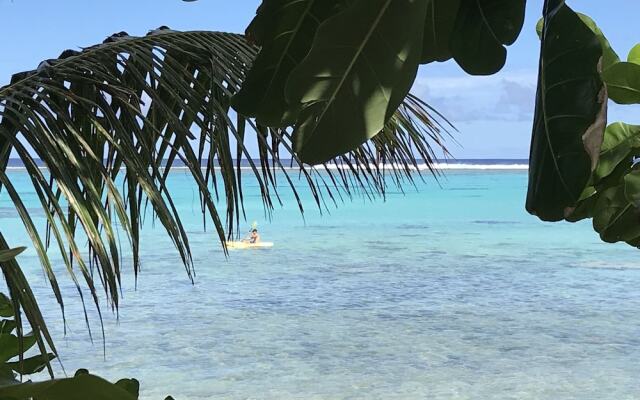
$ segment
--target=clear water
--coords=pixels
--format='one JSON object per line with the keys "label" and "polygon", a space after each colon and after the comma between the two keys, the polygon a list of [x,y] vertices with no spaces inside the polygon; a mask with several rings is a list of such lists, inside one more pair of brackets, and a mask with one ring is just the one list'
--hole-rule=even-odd
{"label": "clear water", "polygon": [[[226,260],[212,232],[202,232],[197,200],[191,181],[181,172],[172,173],[172,187],[191,237],[197,272],[196,284],[192,287],[161,227],[147,227],[142,236],[143,269],[136,292],[131,271],[126,272],[119,321],[105,309],[106,361],[98,333],[94,345],[89,340],[76,293],[64,278],[69,329],[65,338],[59,312],[32,249],[19,258],[32,281],[55,335],[67,372],[83,367],[109,378],[136,377],[142,381],[142,399],[160,399],[170,393],[178,399],[632,399],[640,397],[640,272],[637,249],[601,243],[589,224],[544,224],[523,211],[527,171],[449,171],[439,185],[431,180],[412,191],[389,193],[386,201],[353,200],[321,217],[306,193],[308,209],[303,221],[291,197],[284,193],[285,207],[276,209],[271,222],[265,221],[256,188],[247,188],[247,218],[259,220],[263,239],[276,243],[271,250],[236,251]],[[14,245],[29,243],[4,193],[0,197],[0,228]],[[15,169],[10,177],[28,191],[26,173]],[[94,334],[100,329],[92,311]]]}

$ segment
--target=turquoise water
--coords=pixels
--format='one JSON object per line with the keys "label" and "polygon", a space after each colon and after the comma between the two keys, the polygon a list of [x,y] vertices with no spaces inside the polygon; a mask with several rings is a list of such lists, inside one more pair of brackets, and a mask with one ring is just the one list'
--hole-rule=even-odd
{"label": "turquoise water", "polygon": [[[259,220],[263,239],[275,242],[273,250],[236,251],[226,260],[212,232],[202,233],[197,196],[190,181],[182,171],[172,174],[172,188],[191,238],[197,275],[192,287],[163,229],[149,225],[142,237],[142,272],[136,292],[131,271],[126,270],[119,321],[105,309],[106,360],[99,337],[91,345],[76,293],[64,278],[69,329],[65,338],[59,312],[31,249],[19,259],[32,281],[55,335],[66,371],[83,367],[109,378],[136,377],[142,381],[142,399],[160,399],[170,393],[178,399],[630,399],[640,397],[640,272],[637,249],[601,243],[589,224],[544,224],[523,211],[527,171],[449,171],[439,185],[431,179],[406,193],[390,192],[385,201],[353,200],[320,216],[306,192],[307,211],[303,221],[291,197],[284,194],[285,207],[276,209],[270,222],[264,218],[256,187],[246,188],[247,218]],[[13,245],[29,244],[4,192],[0,197],[0,228]],[[11,177],[27,190],[25,173],[12,170]],[[100,328],[91,312],[94,332]]]}

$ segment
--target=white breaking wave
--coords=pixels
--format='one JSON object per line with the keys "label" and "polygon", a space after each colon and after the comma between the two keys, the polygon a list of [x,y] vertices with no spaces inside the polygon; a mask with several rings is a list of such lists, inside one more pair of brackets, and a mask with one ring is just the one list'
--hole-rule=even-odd
{"label": "white breaking wave", "polygon": [[435,169],[450,170],[528,170],[528,164],[479,164],[459,163],[461,164],[453,163],[439,163],[434,165]]}
{"label": "white breaking wave", "polygon": [[[485,164],[463,163],[434,163],[431,167],[437,170],[528,170],[528,164]],[[345,170],[351,169],[345,164],[328,164],[325,166],[310,167],[320,171],[325,169],[336,170],[340,169]],[[394,167],[393,164],[379,165],[370,164],[369,168],[375,169],[376,168],[382,169],[383,168],[390,169]],[[410,170],[417,170],[424,171],[430,168],[425,164],[419,164],[417,168],[412,166],[409,167]],[[18,171],[27,169],[23,166],[8,166],[6,170],[11,170]],[[188,170],[189,168],[185,166],[173,166],[172,170]],[[298,170],[298,167],[289,167],[288,165],[283,168],[286,170]],[[240,170],[251,170],[252,168],[248,166],[242,166]],[[42,170],[47,170],[46,166],[37,167]],[[395,165],[399,169],[405,169],[400,165]],[[159,167],[162,171],[165,168]],[[258,170],[261,167],[257,166]],[[280,169],[278,166],[276,169]]]}
{"label": "white breaking wave", "polygon": [[[528,170],[528,164],[483,164],[461,163],[434,163],[431,167],[436,170]],[[348,170],[350,168],[345,165],[339,165],[331,164],[326,167],[333,170],[338,169]],[[419,164],[417,168],[412,166],[409,167],[410,170],[418,170],[422,171],[429,170],[429,166],[425,164]],[[380,163],[377,167],[381,169],[384,167],[390,169],[395,166],[392,164],[388,164],[384,166]],[[399,169],[403,169],[404,167],[400,165],[394,165]],[[324,166],[314,167],[320,170],[324,169]],[[376,166],[370,163],[369,168],[376,168]]]}

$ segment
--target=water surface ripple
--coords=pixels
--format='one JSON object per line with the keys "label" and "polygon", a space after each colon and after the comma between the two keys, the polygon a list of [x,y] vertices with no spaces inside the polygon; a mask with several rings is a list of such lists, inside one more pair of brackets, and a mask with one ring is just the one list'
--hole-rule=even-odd
{"label": "water surface ripple", "polygon": [[[303,193],[308,208],[303,221],[290,194],[283,193],[285,207],[276,209],[271,223],[260,221],[263,238],[277,243],[272,250],[234,252],[225,260],[212,232],[202,232],[193,186],[182,172],[172,175],[172,189],[189,229],[197,273],[196,284],[191,286],[172,247],[159,226],[144,229],[142,241],[143,269],[136,292],[129,267],[124,278],[123,301],[118,320],[106,311],[107,354],[104,360],[95,311],[91,313],[95,344],[90,344],[76,294],[67,279],[62,279],[68,305],[69,333],[63,337],[59,311],[42,275],[32,248],[21,258],[51,324],[67,371],[85,367],[108,378],[137,377],[143,384],[142,399],[160,399],[169,393],[180,399],[634,399],[640,396],[640,275],[636,251],[625,246],[600,243],[589,223],[552,225],[539,222],[522,210],[526,184],[525,171],[449,171],[443,182],[420,184],[420,191],[389,195],[383,203],[354,200],[322,216],[313,209],[309,193]],[[0,196],[1,228],[14,245],[29,243],[16,218],[12,219],[5,191]],[[247,196],[247,215],[253,220],[263,216],[258,197]],[[10,171],[13,179],[27,181],[22,171]]]}

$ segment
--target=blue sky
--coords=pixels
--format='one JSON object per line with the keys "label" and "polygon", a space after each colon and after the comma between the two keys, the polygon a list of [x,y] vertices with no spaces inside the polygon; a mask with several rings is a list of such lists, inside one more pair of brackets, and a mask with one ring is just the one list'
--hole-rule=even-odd
{"label": "blue sky", "polygon": [[[4,34],[0,46],[0,85],[7,83],[12,73],[35,68],[41,60],[56,57],[62,50],[95,44],[114,32],[125,31],[138,36],[163,24],[177,30],[211,30],[243,32],[255,12],[260,0],[204,0],[188,3],[177,0],[0,0],[0,10]],[[438,63],[421,67],[413,91],[447,116],[460,131],[456,136],[460,146],[451,143],[451,150],[456,158],[526,158],[528,154],[537,69],[539,43],[534,29],[541,12],[542,0],[528,0],[526,24],[519,39],[509,50],[507,65],[500,73],[489,77],[471,77],[463,73],[454,62]],[[640,28],[637,24],[637,17],[640,13],[640,0],[575,0],[566,2],[576,10],[594,17],[620,56],[624,58],[631,47],[640,41]],[[612,106],[609,114],[611,122],[619,120],[640,123],[639,108]]]}

